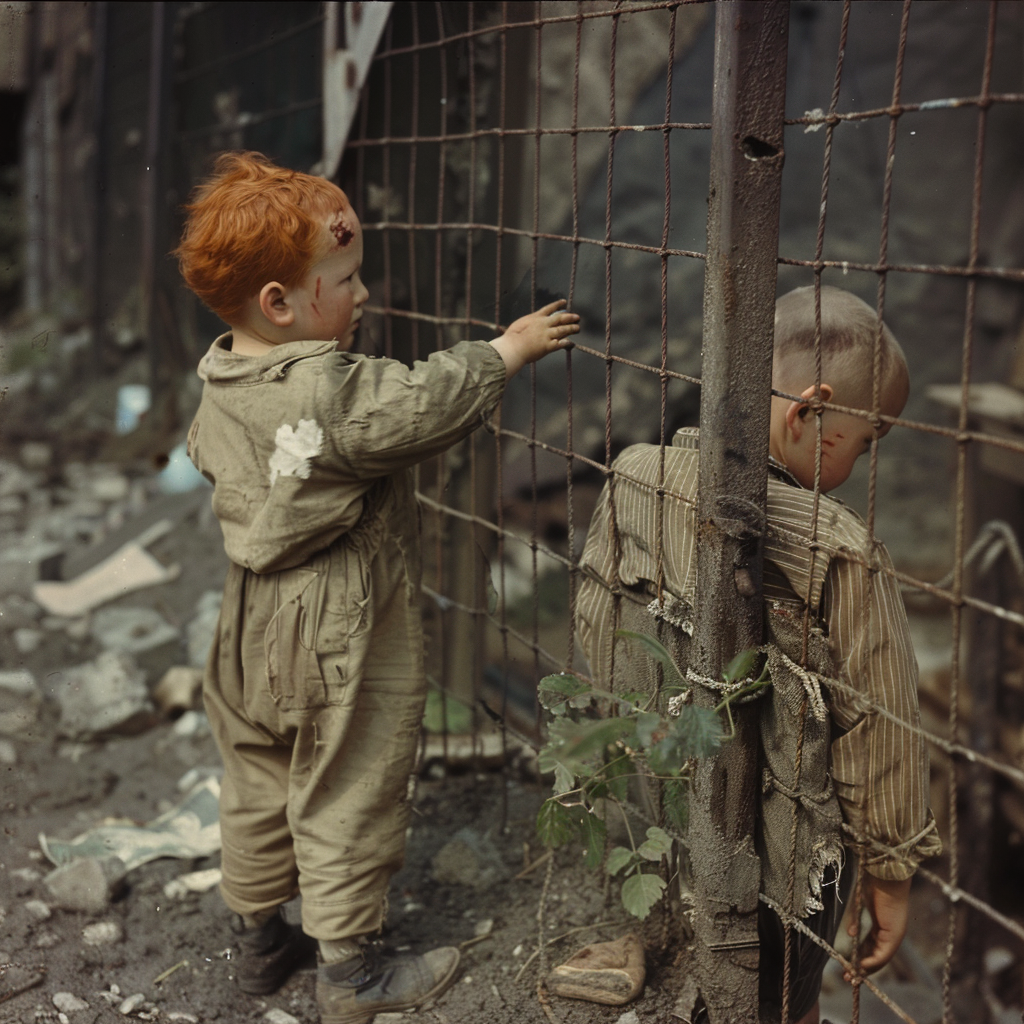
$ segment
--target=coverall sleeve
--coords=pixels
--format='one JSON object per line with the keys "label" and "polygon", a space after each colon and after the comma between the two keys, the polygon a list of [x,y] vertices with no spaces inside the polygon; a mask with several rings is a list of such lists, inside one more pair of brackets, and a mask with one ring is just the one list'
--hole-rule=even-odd
{"label": "coverall sleeve", "polygon": [[328,426],[327,443],[333,450],[330,457],[340,471],[363,480],[392,474],[442,452],[470,433],[494,410],[502,395],[506,379],[505,365],[498,351],[487,342],[461,342],[450,349],[432,353],[426,361],[418,361],[410,368],[393,359],[332,360],[327,363],[320,386],[324,390],[317,400]]}
{"label": "coverall sleeve", "polygon": [[912,876],[919,861],[937,854],[942,847],[929,805],[929,760],[924,738],[920,732],[920,715],[917,694],[918,672],[905,610],[896,580],[884,570],[893,568],[887,551],[879,544],[877,555],[878,572],[839,552],[830,565],[824,595],[832,649],[840,677],[838,686],[831,687],[832,717],[842,733],[832,743],[833,775],[843,814],[867,872],[882,879],[899,880]]}

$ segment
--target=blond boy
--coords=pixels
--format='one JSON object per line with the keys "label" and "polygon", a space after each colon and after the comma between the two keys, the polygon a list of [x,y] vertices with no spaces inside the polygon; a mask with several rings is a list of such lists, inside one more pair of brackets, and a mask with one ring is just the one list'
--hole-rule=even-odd
{"label": "blond boy", "polygon": [[258,153],[225,154],[194,197],[178,255],[187,285],[230,326],[199,364],[204,396],[189,435],[190,458],[214,484],[213,501],[230,561],[219,628],[207,666],[203,697],[225,765],[221,802],[224,901],[237,916],[239,985],[249,993],[268,993],[281,985],[303,955],[303,934],[285,924],[278,908],[301,892],[303,930],[320,944],[317,996],[323,1024],[364,1024],[378,1012],[408,1009],[441,992],[454,979],[459,953],[450,947],[375,965],[363,939],[381,927],[389,879],[402,863],[409,811],[406,794],[425,698],[417,509],[408,468],[464,438],[497,406],[507,380],[525,365],[568,343],[579,319],[556,303],[517,321],[494,342],[464,342],[412,366],[350,353],[368,293],[361,279],[362,228],[343,191],[324,179],[276,167]]}
{"label": "blond boy", "polygon": [[[825,409],[821,414],[820,473],[815,409],[815,308],[813,288],[801,288],[780,298],[776,310],[773,388],[794,398],[772,397],[764,589],[774,693],[762,713],[763,781],[758,841],[764,893],[782,906],[788,897],[790,823],[799,818],[794,913],[827,942],[833,942],[853,873],[844,849],[855,851],[863,873],[863,896],[874,926],[860,948],[862,969],[875,972],[892,958],[906,931],[911,878],[919,861],[938,852],[940,844],[928,804],[928,758],[919,727],[916,665],[902,601],[885,548],[874,545],[863,522],[845,506],[823,495],[815,505],[814,487],[825,493],[847,480],[857,459],[890,428],[865,416]],[[667,622],[686,628],[696,601],[695,508],[698,458],[696,430],[683,430],[664,453],[655,445],[635,445],[618,456],[615,489],[606,487],[594,515],[581,563],[586,578],[578,602],[578,632],[594,675],[607,685],[624,686],[643,671],[627,643],[613,635],[618,625],[659,629]],[[858,298],[838,288],[821,288],[821,401],[858,410],[872,410],[877,314]],[[827,956],[810,938],[791,930],[790,1021],[818,1022],[818,996]],[[786,936],[777,914],[761,906],[761,1001],[779,1010]],[[882,325],[878,398],[882,414],[897,417],[907,400],[909,379],[904,355],[888,328]],[[807,609],[812,628],[805,644],[802,626]],[[684,656],[689,638],[677,629]],[[801,772],[793,771],[800,745]],[[659,512],[658,488],[667,494]]]}

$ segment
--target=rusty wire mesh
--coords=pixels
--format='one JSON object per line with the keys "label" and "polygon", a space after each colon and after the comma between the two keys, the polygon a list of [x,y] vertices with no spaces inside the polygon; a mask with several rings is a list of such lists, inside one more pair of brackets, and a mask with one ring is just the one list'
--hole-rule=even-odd
{"label": "rusty wire mesh", "polygon": [[[522,372],[490,428],[419,470],[418,489],[429,544],[425,589],[430,636],[429,671],[441,699],[466,708],[475,756],[488,755],[483,735],[493,717],[502,746],[539,739],[542,723],[532,688],[546,671],[587,670],[573,638],[579,555],[594,504],[620,449],[633,440],[668,446],[675,428],[697,422],[702,248],[710,127],[709,4],[670,2],[398,4],[374,62],[340,176],[363,220],[370,301],[363,330],[378,353],[414,360],[465,337],[495,337],[511,319],[561,294],[585,317],[576,348]],[[990,357],[978,371],[979,288],[987,282],[1009,294],[1024,283],[1021,253],[1000,249],[1001,212],[985,202],[1014,192],[985,159],[993,140],[1020,126],[1019,9],[996,1],[961,13],[977,37],[963,46],[975,85],[964,93],[941,88],[942,70],[914,77],[916,95],[907,95],[906,72],[932,59],[937,13],[915,3],[886,4],[888,58],[874,82],[889,74],[886,100],[856,80],[870,6],[846,3],[830,12],[831,66],[800,70],[791,56],[791,80],[820,82],[821,105],[790,97],[785,138],[795,151],[815,144],[817,173],[784,183],[783,225],[801,203],[808,231],[783,232],[779,258],[780,292],[797,284],[839,283],[872,298],[880,321],[896,308],[910,331],[926,331],[929,312],[959,318],[959,370],[943,378],[953,356],[919,341],[909,360],[932,383],[956,379],[955,426],[919,397],[900,418],[883,414],[881,398],[881,330],[876,344],[871,412],[821,402],[893,432],[843,494],[865,514],[871,549],[851,555],[869,573],[890,572],[914,606],[949,614],[949,664],[931,680],[925,723],[898,723],[928,739],[945,853],[920,869],[917,892],[928,886],[933,914],[909,938],[926,944],[938,898],[946,937],[941,951],[943,1020],[955,1019],[954,980],[990,946],[1024,941],[1020,904],[964,884],[961,825],[964,779],[989,802],[968,812],[990,831],[996,797],[1024,789],[1022,751],[1000,751],[992,738],[996,710],[1012,719],[1024,704],[1006,680],[1024,623],[1020,577],[987,587],[975,567],[986,556],[973,540],[988,512],[977,482],[984,453],[1003,453],[1004,476],[1020,486],[1024,417],[987,415],[970,385],[1000,373]],[[902,470],[915,460],[941,476],[945,458],[956,470],[944,506],[937,485],[908,499],[935,504],[949,523],[944,564],[896,549],[896,570],[879,566],[875,516]],[[941,218],[960,202],[953,173],[932,165],[933,182],[900,177],[902,160],[939,123],[970,168],[966,220],[949,215],[948,233],[961,239],[962,259],[928,250],[929,233],[907,222],[917,189],[934,193],[929,216]],[[996,702],[985,712],[964,706],[982,637],[1000,646]],[[849,142],[837,157],[836,140],[860,126],[882,134],[859,139],[866,152],[881,137],[881,151],[864,158],[871,200],[836,201],[851,184]],[[858,978],[852,992],[852,1019],[858,1020],[860,985],[867,985],[902,1021],[914,1019],[870,979]],[[808,4],[794,4],[791,50],[813,19]],[[849,226],[877,216],[877,256]],[[1011,530],[1001,560],[1021,562]],[[1007,491],[1006,507],[1019,512],[1019,492]],[[973,136],[964,144],[966,118],[974,119]],[[887,464],[884,450],[909,453]],[[792,929],[804,923],[780,908]]]}

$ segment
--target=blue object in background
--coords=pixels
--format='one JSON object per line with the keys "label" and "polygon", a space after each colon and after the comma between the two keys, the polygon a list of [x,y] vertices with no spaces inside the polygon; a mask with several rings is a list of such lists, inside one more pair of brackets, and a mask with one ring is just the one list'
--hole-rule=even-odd
{"label": "blue object in background", "polygon": [[115,427],[117,434],[122,435],[130,433],[138,427],[141,417],[151,408],[151,391],[147,385],[125,385],[118,388]]}
{"label": "blue object in background", "polygon": [[166,494],[187,492],[202,486],[209,486],[209,483],[195,467],[188,457],[186,450],[186,443],[183,441],[170,452],[168,463],[158,475],[159,490]]}

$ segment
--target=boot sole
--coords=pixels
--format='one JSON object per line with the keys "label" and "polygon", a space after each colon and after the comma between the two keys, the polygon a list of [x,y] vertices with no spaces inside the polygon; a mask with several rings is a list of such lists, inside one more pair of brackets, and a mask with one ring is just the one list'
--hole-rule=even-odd
{"label": "boot sole", "polygon": [[439,996],[451,985],[461,962],[461,955],[455,961],[447,973],[425,994],[417,999],[399,1003],[383,1005],[373,1010],[354,1009],[350,1012],[321,1014],[320,1019],[321,1024],[370,1024],[377,1014],[402,1012],[418,1007]]}

